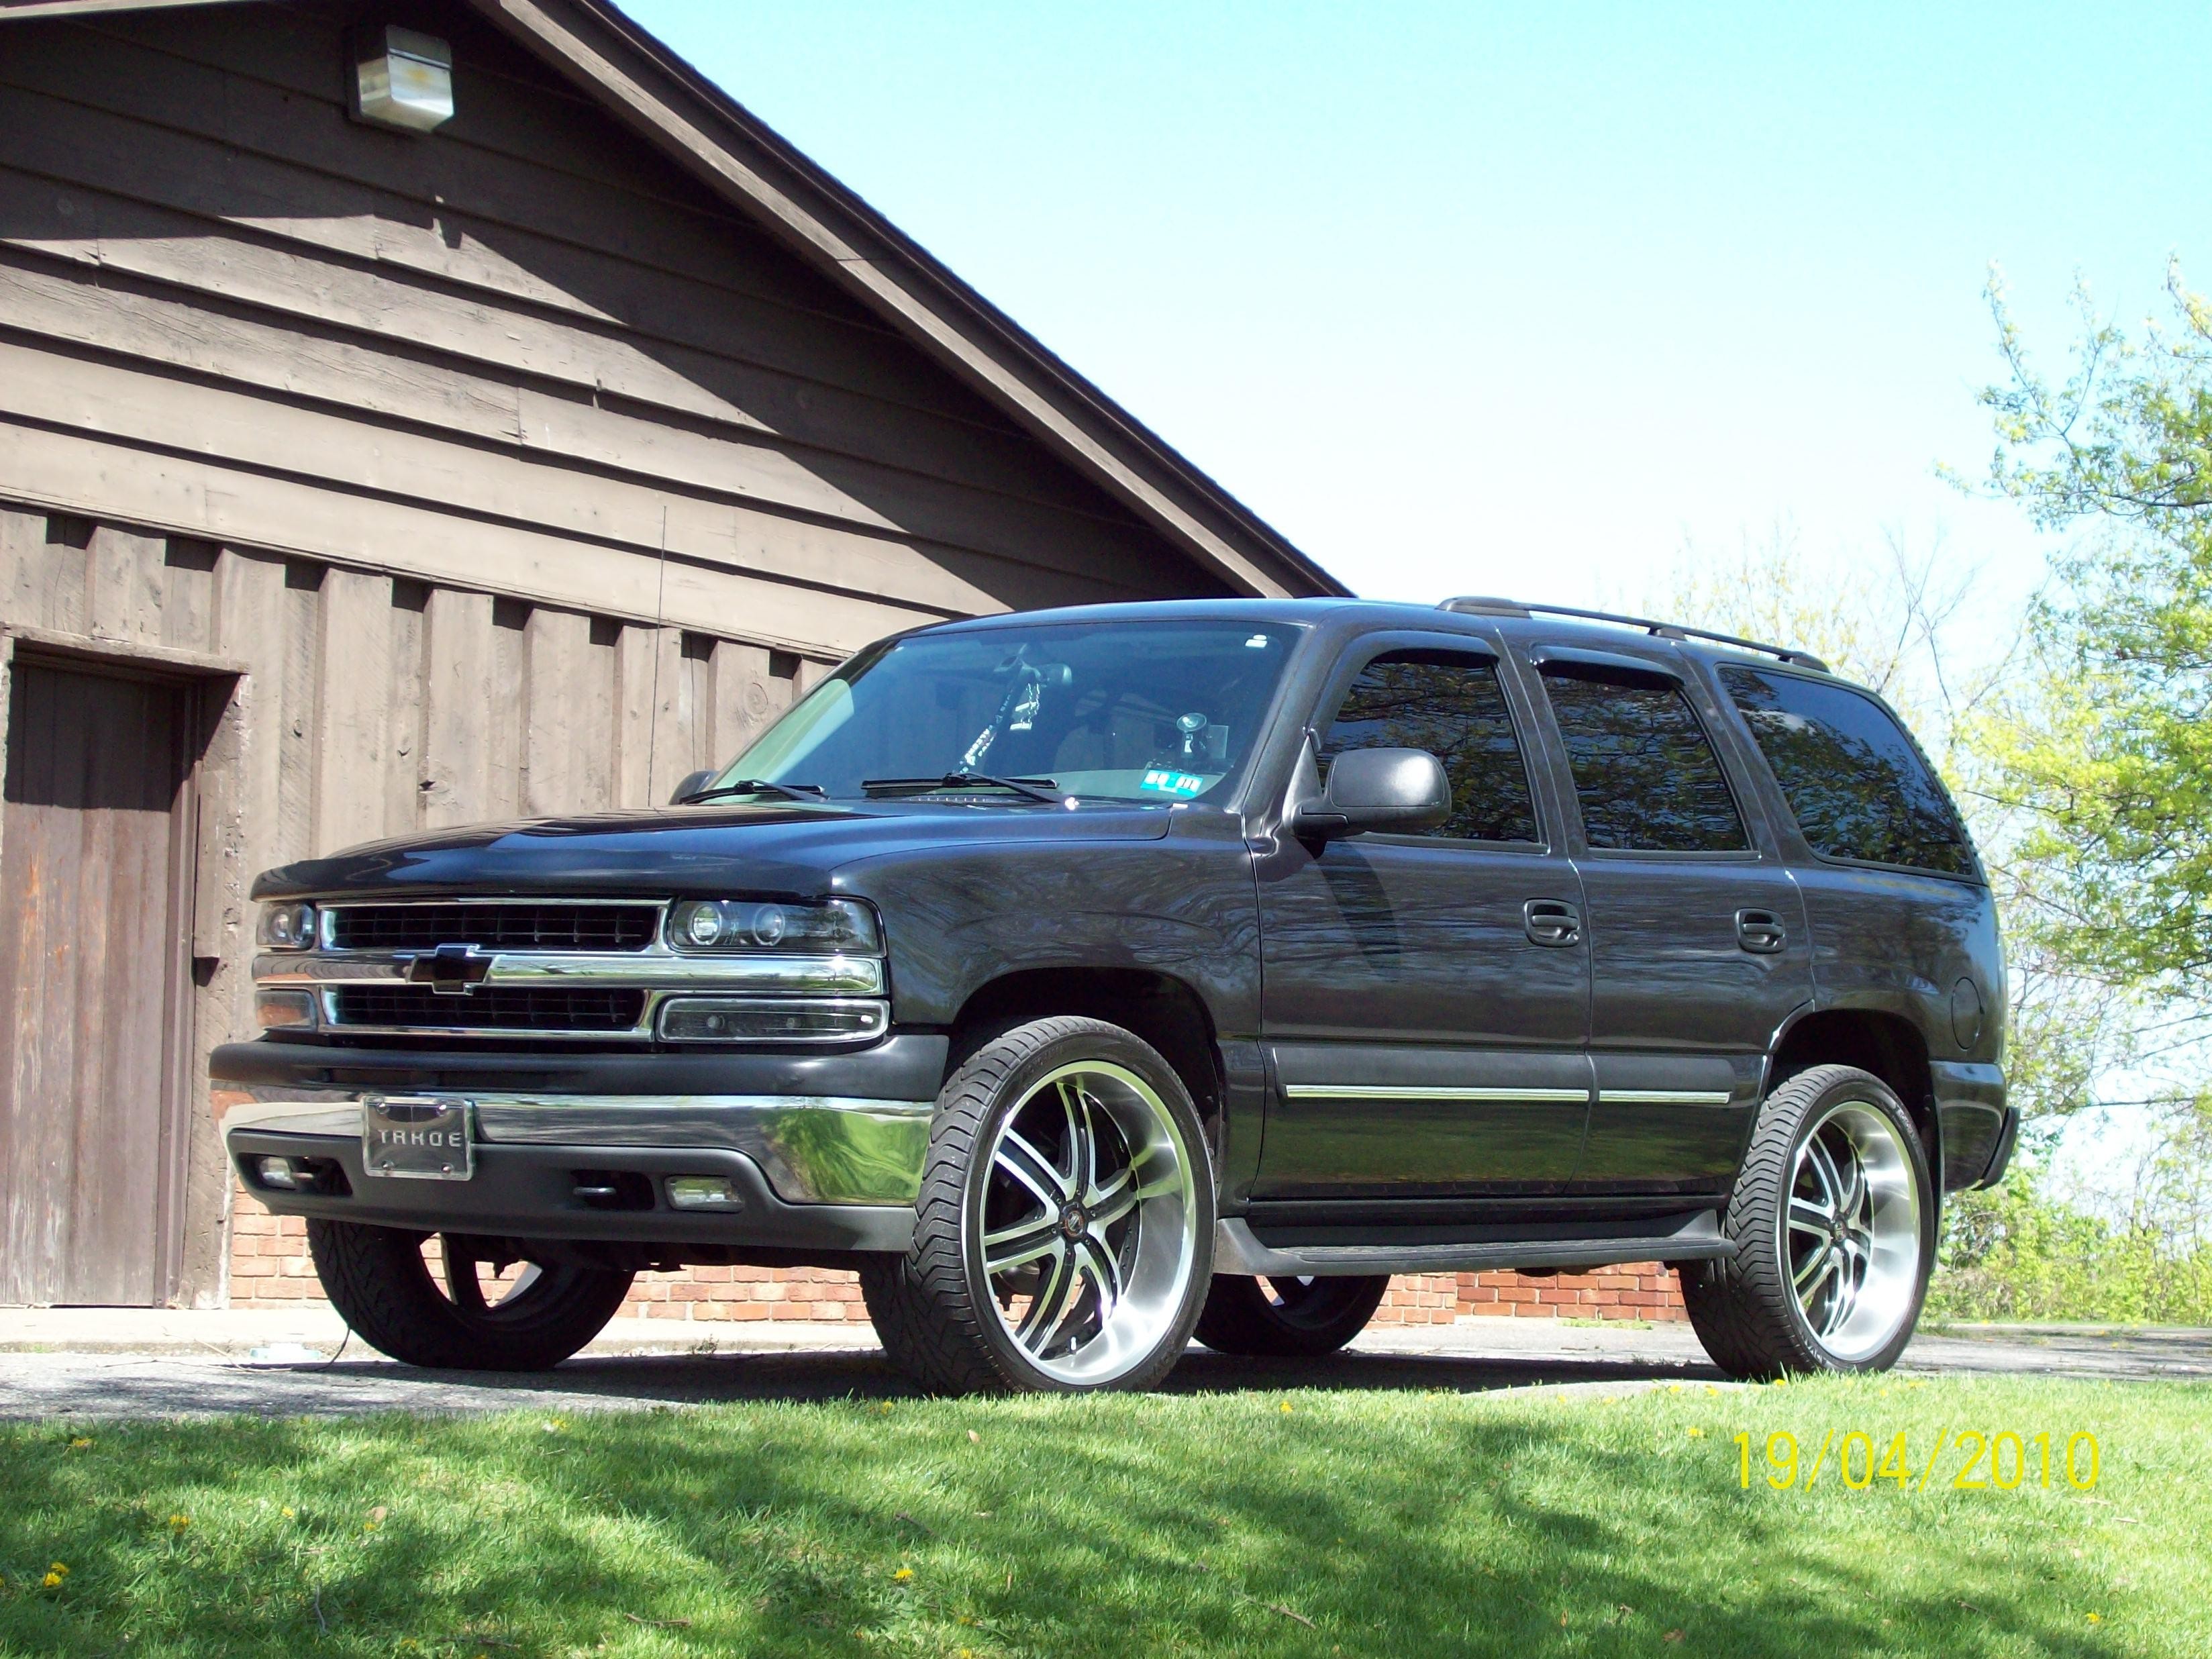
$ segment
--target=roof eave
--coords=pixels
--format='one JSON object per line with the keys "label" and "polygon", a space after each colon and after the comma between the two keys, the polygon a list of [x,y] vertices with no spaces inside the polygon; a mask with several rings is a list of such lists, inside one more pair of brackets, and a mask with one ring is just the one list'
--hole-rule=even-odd
{"label": "roof eave", "polygon": [[860,199],[606,0],[470,0],[470,3],[726,199],[741,207],[1008,414],[1061,458],[1091,477],[1236,588],[1259,595],[1347,594],[1349,590]]}

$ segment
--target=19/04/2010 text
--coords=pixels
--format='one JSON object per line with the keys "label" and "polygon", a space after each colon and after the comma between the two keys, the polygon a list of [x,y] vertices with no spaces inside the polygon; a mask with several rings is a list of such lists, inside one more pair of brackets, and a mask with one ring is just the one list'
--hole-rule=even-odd
{"label": "19/04/2010 text", "polygon": [[[2027,1437],[2008,1431],[1989,1434],[1971,1431],[1938,1432],[1923,1462],[1911,1449],[1905,1431],[1896,1432],[1879,1451],[1875,1437],[1864,1431],[1830,1432],[1808,1463],[1794,1435],[1784,1430],[1768,1436],[1765,1443],[1765,1483],[1775,1491],[1808,1490],[1828,1471],[1849,1491],[1867,1491],[1886,1480],[1900,1491],[1926,1492],[1942,1471],[1949,1473],[1948,1486],[1958,1491],[2016,1490],[2027,1485],[2050,1490],[2055,1474],[2079,1491],[2093,1490],[2100,1474],[2100,1449],[2094,1435],[2077,1431],[2059,1446],[2048,1431]],[[1733,1437],[1739,1454],[1739,1485],[1747,1491],[1753,1485],[1753,1436],[1741,1431]]]}

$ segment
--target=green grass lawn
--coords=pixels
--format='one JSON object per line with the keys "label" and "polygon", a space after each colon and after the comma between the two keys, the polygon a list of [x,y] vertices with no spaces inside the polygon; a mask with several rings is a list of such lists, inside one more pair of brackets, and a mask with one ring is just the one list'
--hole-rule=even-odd
{"label": "green grass lawn", "polygon": [[[1723,1390],[1700,1384],[1614,1398],[1313,1391],[1088,1400],[747,1405],[599,1415],[42,1426],[0,1429],[0,1652],[13,1655],[2212,1655],[2212,1389],[2179,1385],[1881,1379]],[[1958,1450],[1919,1488],[1936,1435],[1968,1430],[2054,1436],[2052,1488],[2042,1489],[2038,1449],[2018,1490],[1955,1490]],[[1825,1438],[1857,1430],[1881,1452],[1905,1433],[1912,1486],[1844,1487],[1831,1449],[1811,1491],[1770,1487],[1765,1437],[1793,1432],[1805,1476]],[[2063,1446],[2077,1431],[2098,1437],[2102,1464],[2093,1492],[2067,1485]],[[1753,1490],[1740,1488],[1738,1431],[1754,1437]]]}

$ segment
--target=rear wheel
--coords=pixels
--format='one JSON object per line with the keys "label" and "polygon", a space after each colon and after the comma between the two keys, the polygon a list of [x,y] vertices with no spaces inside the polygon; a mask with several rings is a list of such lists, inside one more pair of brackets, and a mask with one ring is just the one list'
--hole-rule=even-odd
{"label": "rear wheel", "polygon": [[1170,1370],[1189,1340],[1211,1273],[1214,1192],[1202,1129],[1186,1088],[1158,1054],[1129,1031],[1096,1020],[1068,1018],[1037,1020],[1011,1030],[972,1054],[940,1092],[910,1252],[868,1261],[860,1275],[869,1313],[890,1358],[925,1387],[946,1393],[1137,1389],[1152,1387]]}
{"label": "rear wheel", "polygon": [[434,1243],[421,1233],[324,1219],[307,1221],[309,1247],[325,1293],[351,1328],[376,1348],[403,1363],[436,1369],[528,1370],[550,1368],[586,1346],[621,1306],[634,1275],[531,1260],[511,1245],[459,1234],[438,1235]]}
{"label": "rear wheel", "polygon": [[1692,1325],[1715,1362],[1736,1376],[1762,1379],[1791,1372],[1881,1370],[1893,1364],[1910,1341],[1926,1291],[1936,1243],[1937,1208],[1924,1152],[1911,1118],[1893,1092],[1865,1071],[1826,1065],[1798,1074],[1775,1089],[1761,1109],[1753,1142],[1724,1218],[1724,1231],[1739,1246],[1734,1259],[1685,1265],[1680,1278]]}
{"label": "rear wheel", "polygon": [[1389,1277],[1249,1277],[1223,1275],[1215,1277],[1195,1331],[1199,1341],[1224,1354],[1257,1357],[1317,1357],[1339,1350],[1364,1329],[1389,1285]]}

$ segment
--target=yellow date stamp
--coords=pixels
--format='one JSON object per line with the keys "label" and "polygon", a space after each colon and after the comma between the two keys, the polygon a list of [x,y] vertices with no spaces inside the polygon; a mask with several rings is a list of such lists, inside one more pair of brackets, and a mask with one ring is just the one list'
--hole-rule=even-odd
{"label": "yellow date stamp", "polygon": [[1864,1492],[1890,1482],[1898,1492],[1924,1492],[1937,1486],[1957,1491],[2016,1491],[2024,1487],[2052,1490],[2055,1481],[2084,1492],[2094,1489],[2100,1474],[2100,1450],[2094,1435],[2082,1431],[2060,1440],[2047,1431],[2033,1434],[1943,1429],[1917,1449],[1906,1431],[1883,1437],[1863,1431],[1829,1431],[1816,1449],[1785,1430],[1767,1435],[1755,1468],[1754,1437],[1747,1431],[1735,1434],[1740,1488],[1750,1491],[1757,1472],[1775,1492],[1810,1491],[1825,1477],[1848,1491]]}

